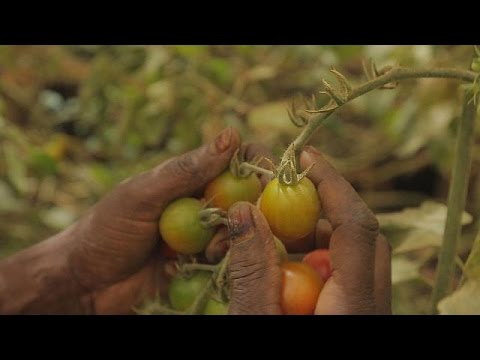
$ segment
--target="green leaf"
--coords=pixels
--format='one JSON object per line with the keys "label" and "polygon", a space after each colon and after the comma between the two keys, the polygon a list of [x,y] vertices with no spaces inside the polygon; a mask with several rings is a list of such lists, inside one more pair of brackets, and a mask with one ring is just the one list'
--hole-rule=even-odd
{"label": "green leaf", "polygon": [[445,315],[457,315],[480,314],[480,279],[466,281],[464,285],[449,296],[443,299],[438,305],[439,313]]}
{"label": "green leaf", "polygon": [[76,218],[75,214],[68,210],[63,208],[56,207],[48,210],[43,211],[40,215],[43,222],[51,228],[60,230],[67,227],[74,222]]}
{"label": "green leaf", "polygon": [[392,260],[392,284],[396,284],[402,282],[416,279],[420,277],[419,271],[421,264],[417,262],[410,260],[405,257],[395,256]]}
{"label": "green leaf", "polygon": [[[410,228],[431,231],[437,234],[443,235],[447,211],[447,206],[443,204],[429,200],[424,202],[417,208],[407,208],[399,212],[392,213],[376,214],[381,227],[388,226],[394,226],[402,228]],[[465,212],[462,215],[462,225],[469,224],[472,220],[471,215]]]}
{"label": "green leaf", "polygon": [[393,253],[402,253],[420,249],[426,247],[435,246],[439,247],[442,243],[442,236],[432,231],[414,229],[406,232],[403,236],[403,240],[399,246],[394,249]]}

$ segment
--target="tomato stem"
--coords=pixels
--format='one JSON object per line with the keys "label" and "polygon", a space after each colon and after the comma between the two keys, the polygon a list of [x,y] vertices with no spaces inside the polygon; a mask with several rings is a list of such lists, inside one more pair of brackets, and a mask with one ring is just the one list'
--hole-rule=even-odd
{"label": "tomato stem", "polygon": [[[375,66],[368,77],[370,80],[354,88],[349,88],[342,81],[340,91],[335,91],[328,83],[328,90],[326,93],[331,97],[331,101],[327,107],[317,110],[307,110],[304,112],[312,114],[307,124],[297,138],[293,141],[295,152],[298,156],[303,148],[323,122],[339,108],[352,100],[373,90],[380,88],[384,88],[388,85],[405,79],[426,78],[438,78],[455,79],[467,82],[474,82],[477,73],[470,71],[452,68],[436,68],[432,69],[416,68],[407,68],[397,66],[388,70],[378,71]],[[295,112],[290,112],[291,116],[295,116]],[[337,78],[340,79],[338,71]]]}
{"label": "tomato stem", "polygon": [[183,264],[178,271],[187,273],[189,272],[198,270],[199,271],[209,271],[214,272],[218,266],[214,265],[207,264],[189,263],[191,264]]}
{"label": "tomato stem", "polygon": [[468,90],[465,90],[464,97],[463,110],[458,129],[456,142],[455,155],[449,191],[447,213],[442,246],[440,250],[439,261],[437,267],[436,278],[432,296],[432,313],[436,313],[438,302],[451,292],[455,267],[455,258],[457,254],[457,246],[461,231],[461,218],[465,207],[471,163],[475,129],[475,116],[476,110],[474,104],[468,100]]}
{"label": "tomato stem", "polygon": [[212,290],[213,286],[217,284],[219,281],[220,276],[224,276],[228,265],[229,259],[229,251],[227,254],[221,261],[221,262],[216,265],[214,265],[215,269],[212,275],[204,289],[200,293],[196,298],[194,302],[187,312],[189,314],[200,314],[205,306],[208,296]]}
{"label": "tomato stem", "polygon": [[260,174],[268,176],[271,180],[274,176],[274,172],[270,170],[262,168],[262,167],[248,163],[249,162],[244,162],[240,164],[240,168],[245,169],[247,169]]}

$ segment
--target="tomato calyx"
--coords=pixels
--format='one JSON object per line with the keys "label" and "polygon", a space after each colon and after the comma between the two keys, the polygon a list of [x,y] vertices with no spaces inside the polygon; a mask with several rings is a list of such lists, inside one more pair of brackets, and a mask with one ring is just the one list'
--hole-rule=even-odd
{"label": "tomato calyx", "polygon": [[215,227],[219,225],[228,225],[227,219],[227,215],[226,211],[220,208],[203,208],[199,213],[200,222],[205,228]]}
{"label": "tomato calyx", "polygon": [[297,164],[295,152],[294,143],[292,143],[286,150],[282,157],[279,167],[276,169],[275,174],[281,184],[288,185],[295,185],[303,179],[315,164],[313,162],[306,170],[299,174],[297,172]]}
{"label": "tomato calyx", "polygon": [[[254,171],[254,170],[243,165],[244,164],[250,164],[246,158],[246,147],[242,145],[235,152],[230,162],[229,167],[230,172],[235,176],[239,178],[246,178],[250,176]],[[262,157],[255,156],[251,162],[251,163],[255,168],[262,161]]]}

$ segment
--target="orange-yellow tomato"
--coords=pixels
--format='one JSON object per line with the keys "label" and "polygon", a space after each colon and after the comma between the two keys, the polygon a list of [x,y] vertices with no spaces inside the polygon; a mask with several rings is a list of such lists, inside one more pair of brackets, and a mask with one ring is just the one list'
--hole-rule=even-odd
{"label": "orange-yellow tomato", "polygon": [[230,206],[239,201],[247,201],[253,203],[257,200],[261,192],[261,183],[257,176],[253,173],[245,178],[238,177],[231,173],[228,169],[208,184],[205,190],[204,197],[209,201],[211,201],[211,206],[228,210]]}
{"label": "orange-yellow tomato", "polygon": [[159,222],[159,230],[161,235],[164,240],[172,250],[181,254],[190,255],[198,253],[204,250],[214,235],[214,229],[205,227],[201,224],[199,216],[199,211],[203,209],[202,203],[198,199],[190,198],[181,198],[173,202],[167,206],[162,215]]}
{"label": "orange-yellow tomato", "polygon": [[320,204],[315,186],[308,178],[304,177],[300,182],[294,185],[287,185],[279,183],[278,179],[276,178],[269,182],[263,192],[259,202],[260,209],[269,224],[273,234],[288,245],[288,244],[301,239],[314,231],[319,217],[320,209]]}
{"label": "orange-yellow tomato", "polygon": [[284,314],[289,315],[310,315],[314,313],[317,301],[320,293],[323,287],[323,282],[319,274],[308,264],[299,262],[288,262],[281,265],[282,275],[282,282],[281,305]]}

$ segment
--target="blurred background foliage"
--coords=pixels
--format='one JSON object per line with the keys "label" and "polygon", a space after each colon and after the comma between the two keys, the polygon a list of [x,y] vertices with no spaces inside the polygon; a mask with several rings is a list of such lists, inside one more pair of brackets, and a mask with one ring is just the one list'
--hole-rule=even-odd
{"label": "blurred background foliage", "polygon": [[[265,143],[278,156],[300,131],[289,120],[286,107],[299,94],[308,96],[321,89],[321,78],[332,79],[327,69],[333,65],[356,84],[364,82],[361,60],[371,57],[380,65],[469,67],[473,50],[471,46],[0,46],[0,258],[4,258],[59,231],[78,219],[103,195],[121,180],[208,141],[227,125],[237,127],[245,141]],[[461,104],[457,81],[431,79],[404,81],[394,90],[378,90],[357,99],[334,114],[311,140],[353,185],[378,216],[382,227],[393,246],[394,312],[398,314],[420,314],[428,312],[431,289],[446,213],[446,202],[457,122]],[[480,208],[478,178],[480,150],[476,144],[460,251],[458,276],[472,246]],[[469,287],[467,296],[479,291]]]}

